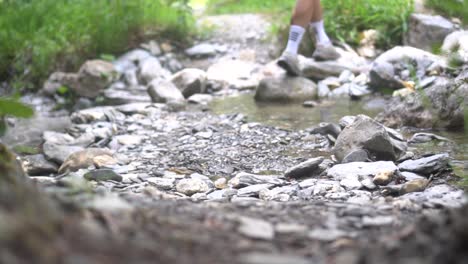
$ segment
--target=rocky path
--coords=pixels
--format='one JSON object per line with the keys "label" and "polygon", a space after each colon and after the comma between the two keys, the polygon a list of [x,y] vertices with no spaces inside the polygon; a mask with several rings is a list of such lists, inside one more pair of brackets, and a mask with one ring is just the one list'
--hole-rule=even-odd
{"label": "rocky path", "polygon": [[[394,84],[396,90],[407,84],[409,67],[416,72],[416,78],[432,88],[434,72],[444,67],[438,57],[409,47],[391,50],[371,64],[347,48],[338,49],[342,56],[339,61],[318,62],[301,57],[304,77],[289,78],[270,61],[265,37],[268,22],[255,15],[208,17],[202,22],[218,25],[211,37],[181,54],[155,42],[125,54],[112,63],[91,60],[77,73],[55,73],[43,89],[48,94],[64,83],[84,97],[100,96],[106,106],[92,106],[92,100],[82,99],[79,108],[72,112],[63,132],[45,131],[39,138],[41,154],[20,156],[23,166],[33,181],[69,214],[61,233],[62,247],[57,246],[59,259],[72,255],[82,262],[103,260],[100,263],[170,263],[368,263],[396,261],[400,263],[438,263],[452,253],[455,263],[464,263],[466,253],[456,249],[466,241],[466,232],[450,240],[445,232],[460,232],[467,225],[458,221],[460,215],[466,215],[466,210],[452,211],[467,203],[463,191],[451,182],[459,179],[450,167],[450,154],[421,151],[421,144],[452,144],[450,140],[427,133],[419,133],[409,138],[382,124],[390,119],[382,118],[380,123],[364,115],[343,117],[339,123],[311,124],[307,130],[290,130],[249,122],[243,114],[215,115],[209,111],[209,102],[214,98],[256,89],[257,97],[271,102],[286,98],[292,103],[343,96],[355,99],[371,94],[371,86],[382,82]],[[463,77],[467,68],[460,68],[456,73],[457,92],[467,88]],[[410,66],[401,58],[407,51],[415,63]],[[444,117],[454,121],[461,115],[455,110]],[[0,250],[0,261],[11,256]],[[436,77],[439,82],[450,78],[441,74]],[[19,251],[28,247],[20,242]],[[51,263],[49,254],[43,263]],[[394,74],[385,74],[390,67]],[[97,89],[88,89],[93,82]],[[428,250],[421,255],[420,247]],[[322,80],[316,84],[312,80]]]}

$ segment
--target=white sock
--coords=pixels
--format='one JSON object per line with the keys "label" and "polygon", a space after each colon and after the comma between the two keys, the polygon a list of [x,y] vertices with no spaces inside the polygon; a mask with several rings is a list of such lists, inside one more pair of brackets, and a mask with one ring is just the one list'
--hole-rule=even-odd
{"label": "white sock", "polygon": [[310,25],[313,29],[315,33],[315,37],[317,42],[317,44],[330,45],[331,45],[331,42],[325,31],[324,24],[323,20],[319,20],[321,21],[309,23],[311,24]]}
{"label": "white sock", "polygon": [[298,52],[299,46],[302,40],[302,38],[305,32],[305,30],[303,27],[295,25],[291,25],[289,35],[288,42],[285,51],[290,53],[297,54]]}

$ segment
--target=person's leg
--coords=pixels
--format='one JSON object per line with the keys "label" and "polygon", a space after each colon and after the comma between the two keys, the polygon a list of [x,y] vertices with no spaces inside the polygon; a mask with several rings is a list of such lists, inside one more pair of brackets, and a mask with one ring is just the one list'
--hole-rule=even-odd
{"label": "person's leg", "polygon": [[320,0],[311,0],[313,3],[313,14],[310,23],[310,25],[314,32],[316,43],[316,49],[312,57],[318,60],[334,60],[339,59],[340,55],[333,46],[331,41],[326,33],[324,26],[323,12]]}
{"label": "person's leg", "polygon": [[291,20],[288,42],[284,51],[281,57],[279,58],[278,63],[279,66],[286,70],[287,73],[294,76],[300,75],[300,68],[299,70],[297,55],[299,47],[306,29],[312,18],[313,14],[313,0],[297,0],[293,12]]}
{"label": "person's leg", "polygon": [[310,21],[310,25],[313,30],[315,34],[316,44],[330,45],[332,43],[331,42],[325,31],[323,17],[323,12],[320,0],[312,0],[313,4],[313,14]]}

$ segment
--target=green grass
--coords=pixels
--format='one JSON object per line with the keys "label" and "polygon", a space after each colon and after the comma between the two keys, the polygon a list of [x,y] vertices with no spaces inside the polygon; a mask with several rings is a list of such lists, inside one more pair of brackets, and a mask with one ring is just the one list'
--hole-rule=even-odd
{"label": "green grass", "polygon": [[[407,24],[408,18],[413,8],[413,0],[327,0],[321,2],[325,11],[325,21],[327,32],[332,38],[346,42],[352,45],[357,45],[360,39],[360,32],[367,29],[377,29],[381,34],[378,45],[383,48],[387,48],[393,45],[400,44],[402,40],[403,33],[407,30]],[[215,14],[238,13],[263,13],[268,14],[274,17],[275,25],[273,25],[276,31],[284,31],[287,27],[295,1],[275,0],[264,1],[252,0],[208,0],[208,7],[207,12]]]}
{"label": "green grass", "polygon": [[459,17],[466,26],[468,23],[468,1],[466,0],[446,0],[442,1],[438,0],[426,0],[426,6],[427,6],[437,11],[442,13],[444,15],[450,17]]}
{"label": "green grass", "polygon": [[191,15],[184,1],[179,0],[30,0],[0,0],[0,81],[10,81],[15,80],[18,86],[23,87],[27,84],[38,84],[52,71],[57,69],[68,70],[75,70],[86,58],[95,58],[102,54],[116,54],[129,48],[143,38],[159,35],[164,35],[177,39],[185,37],[190,26]]}

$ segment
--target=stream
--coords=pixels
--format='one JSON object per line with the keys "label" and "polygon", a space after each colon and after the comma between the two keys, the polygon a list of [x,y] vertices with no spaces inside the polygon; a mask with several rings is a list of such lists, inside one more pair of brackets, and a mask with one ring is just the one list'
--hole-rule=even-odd
{"label": "stream", "polygon": [[[215,100],[210,105],[212,111],[216,114],[222,114],[241,113],[247,116],[248,122],[256,122],[291,130],[297,130],[304,129],[315,126],[321,122],[330,122],[337,123],[343,116],[364,114],[374,118],[385,107],[386,99],[381,97],[375,97],[357,101],[345,99],[339,99],[321,102],[318,106],[311,108],[307,108],[299,104],[285,104],[257,103],[253,98],[253,93],[245,93],[237,96],[233,96]],[[440,130],[436,131],[432,130],[419,130],[412,128],[405,128],[401,131],[409,140],[414,133],[422,132],[433,133],[451,140],[453,142],[432,142],[417,145],[417,148],[410,148],[410,151],[421,153],[433,153],[448,152],[453,159],[452,164],[454,169],[458,175],[468,178],[468,133],[461,131],[457,132]]]}

